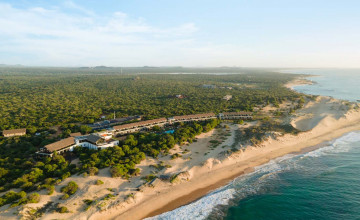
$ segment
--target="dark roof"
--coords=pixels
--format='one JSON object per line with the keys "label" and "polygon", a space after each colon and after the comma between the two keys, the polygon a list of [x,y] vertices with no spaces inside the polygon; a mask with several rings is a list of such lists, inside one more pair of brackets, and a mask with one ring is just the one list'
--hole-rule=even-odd
{"label": "dark roof", "polygon": [[22,133],[26,133],[26,129],[25,128],[21,128],[21,129],[4,130],[3,131],[3,135],[8,135]]}
{"label": "dark roof", "polygon": [[144,126],[157,123],[162,123],[167,121],[167,119],[165,118],[158,118],[160,119],[155,119],[151,120],[141,121],[133,123],[126,124],[122,125],[114,126],[113,128],[116,130],[126,129],[135,127]]}
{"label": "dark roof", "polygon": [[64,148],[68,147],[75,144],[75,140],[74,137],[68,137],[68,138],[61,140],[51,144],[45,146],[46,149],[50,152],[52,152],[63,149]]}
{"label": "dark roof", "polygon": [[98,136],[93,134],[91,134],[86,137],[87,141],[91,142],[92,143],[96,144],[97,142],[98,141],[102,138]]}
{"label": "dark roof", "polygon": [[205,113],[201,114],[196,114],[190,115],[176,116],[172,117],[176,120],[181,120],[186,119],[201,118],[213,117],[217,116],[213,113]]}

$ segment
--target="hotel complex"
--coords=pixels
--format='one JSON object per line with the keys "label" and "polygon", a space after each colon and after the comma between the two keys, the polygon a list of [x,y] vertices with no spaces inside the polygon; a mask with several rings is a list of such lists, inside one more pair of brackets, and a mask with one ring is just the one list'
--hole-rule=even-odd
{"label": "hotel complex", "polygon": [[87,135],[82,135],[78,133],[73,134],[67,138],[51,144],[47,145],[41,149],[36,154],[40,156],[48,156],[52,157],[55,152],[59,153],[63,153],[68,151],[72,151],[74,147],[78,146],[81,147],[85,147],[91,149],[103,149],[116,146],[120,143],[118,140],[113,139],[113,136],[123,135],[133,133],[140,131],[144,131],[149,130],[155,126],[163,127],[163,126],[181,122],[203,121],[218,118],[222,120],[229,120],[252,119],[252,112],[228,112],[224,113],[220,113],[219,115],[212,113],[197,114],[180,116],[176,116],[168,118],[162,118],[142,121],[126,124],[114,126],[112,130],[110,131],[95,133]]}

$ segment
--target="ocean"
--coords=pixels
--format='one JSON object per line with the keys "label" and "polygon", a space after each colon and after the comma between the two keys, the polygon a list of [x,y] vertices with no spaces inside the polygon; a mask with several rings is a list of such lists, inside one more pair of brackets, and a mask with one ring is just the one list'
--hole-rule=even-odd
{"label": "ocean", "polygon": [[[192,203],[169,212],[150,218],[154,220],[172,219],[224,219],[229,220],[242,219],[246,220],[253,219],[312,219],[316,220],[347,219],[360,219],[360,131],[355,131],[327,143],[321,148],[307,153],[296,155],[288,155],[276,159],[256,168],[254,172],[237,178],[227,185],[214,191]],[[316,84],[294,87],[297,91],[310,94],[331,96],[335,98],[353,101],[360,99],[360,90],[357,85],[360,81],[360,70],[327,70],[317,69],[315,70],[291,70],[292,73],[298,73],[318,75],[310,78]]]}

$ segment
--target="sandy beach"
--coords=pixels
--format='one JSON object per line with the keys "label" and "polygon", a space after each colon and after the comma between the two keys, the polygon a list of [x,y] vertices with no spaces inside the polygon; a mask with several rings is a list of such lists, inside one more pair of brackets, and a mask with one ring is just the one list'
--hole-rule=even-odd
{"label": "sandy beach", "polygon": [[[314,146],[321,144],[323,142],[330,141],[347,133],[356,130],[360,130],[360,112],[356,111],[351,111],[341,116],[339,109],[333,108],[336,102],[341,110],[341,105],[330,98],[320,96],[318,102],[310,103],[304,109],[313,106],[323,113],[319,115],[313,115],[312,120],[318,121],[317,125],[309,131],[300,134],[296,136],[286,135],[275,140],[271,139],[267,141],[260,147],[253,147],[234,154],[224,160],[220,164],[213,166],[211,170],[201,167],[196,168],[196,175],[189,181],[176,186],[173,186],[171,190],[163,190],[156,196],[143,201],[134,207],[115,217],[115,219],[140,219],[165,212],[186,204],[199,198],[212,190],[224,185],[236,177],[250,171],[255,167],[268,162],[272,159],[283,156],[287,154],[315,150]],[[320,120],[323,116],[323,114],[328,116]],[[137,210],[143,210],[138,213]],[[308,119],[300,119],[309,121]]]}
{"label": "sandy beach", "polygon": [[[310,151],[322,146],[323,142],[330,141],[351,131],[360,130],[360,112],[356,104],[346,105],[346,102],[327,97],[320,96],[315,100],[308,100],[304,107],[288,118],[290,123],[302,132],[297,135],[287,134],[268,139],[259,146],[244,146],[240,148],[238,143],[234,143],[236,132],[238,128],[255,125],[256,121],[240,125],[228,123],[223,123],[221,128],[199,135],[196,142],[191,143],[181,146],[177,145],[170,153],[180,153],[181,157],[174,159],[170,159],[170,155],[160,157],[159,160],[148,158],[137,166],[141,169],[141,175],[127,180],[116,178],[111,178],[108,168],[101,170],[98,176],[72,176],[57,186],[55,194],[48,196],[45,190],[41,191],[41,201],[37,204],[29,204],[19,209],[17,213],[6,205],[0,209],[2,219],[19,219],[20,215],[26,216],[26,211],[32,208],[40,207],[50,201],[69,207],[70,213],[61,214],[55,212],[44,215],[41,219],[141,219],[159,214],[187,204],[228,183],[238,176],[253,171],[255,167],[266,163],[273,159],[292,153]],[[172,183],[164,180],[158,181],[155,185],[146,187],[142,190],[137,190],[140,184],[144,182],[141,178],[149,174],[164,175],[170,176],[177,174],[177,181]],[[72,180],[77,182],[80,190],[73,196],[64,201],[58,199],[61,197],[60,188]],[[88,208],[84,205],[83,199],[98,201],[95,205]],[[167,168],[159,171],[149,165],[166,164]],[[102,199],[110,193],[115,193],[115,197],[109,200]],[[93,183],[99,179],[103,181],[103,185],[98,186]],[[230,146],[236,146],[239,150],[233,153]],[[214,140],[218,142],[219,146],[213,147]]]}
{"label": "sandy beach", "polygon": [[[305,77],[301,77],[291,81],[284,85],[285,87],[293,90],[294,85],[295,86],[306,85],[310,85],[314,84],[314,82],[310,80]],[[314,77],[314,75],[311,75],[311,77]]]}

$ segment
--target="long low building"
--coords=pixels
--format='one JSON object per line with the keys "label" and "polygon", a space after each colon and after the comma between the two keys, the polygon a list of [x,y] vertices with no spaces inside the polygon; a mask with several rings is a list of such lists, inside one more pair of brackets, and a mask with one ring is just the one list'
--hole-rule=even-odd
{"label": "long low building", "polygon": [[75,146],[86,147],[90,149],[102,149],[115,146],[119,144],[119,141],[112,139],[114,133],[117,134],[124,134],[133,133],[142,130],[146,130],[151,128],[155,126],[159,126],[161,127],[167,124],[170,124],[178,122],[201,121],[209,120],[218,118],[227,120],[236,119],[252,119],[252,112],[225,112],[218,115],[216,115],[213,113],[195,114],[191,115],[175,116],[169,119],[163,118],[156,119],[143,121],[115,126],[113,128],[113,133],[110,131],[103,132],[86,135],[82,135],[79,133],[75,133],[71,135],[73,136],[67,138],[48,145],[40,149],[36,154],[44,156],[53,156],[54,152],[56,152],[60,154],[67,151],[72,151]]}
{"label": "long low building", "polygon": [[175,116],[171,118],[169,118],[169,121],[174,122],[180,122],[197,121],[201,121],[213,119],[217,118],[217,116],[213,113],[204,113],[202,114],[185,115],[181,116]]}
{"label": "long low building", "polygon": [[220,113],[219,116],[220,119],[225,120],[242,119],[252,119],[253,117],[253,116],[252,112],[223,112],[225,113]]}
{"label": "long low building", "polygon": [[72,151],[74,147],[78,146],[96,150],[99,149],[104,149],[109,147],[113,147],[119,145],[119,141],[109,138],[104,138],[104,137],[97,134],[92,134],[88,135],[72,137],[69,137],[45,146],[35,153],[40,156],[48,156],[52,157],[55,152],[59,154],[61,154],[68,151]]}
{"label": "long low building", "polygon": [[120,141],[109,138],[111,139],[106,139],[102,136],[101,136],[94,134],[89,134],[91,135],[76,137],[75,140],[75,145],[78,146],[96,150],[97,149],[104,149],[109,147],[113,147],[119,145],[119,142]]}
{"label": "long low building", "polygon": [[149,129],[155,126],[159,126],[161,127],[167,124],[168,122],[169,121],[165,118],[158,118],[160,119],[155,119],[151,120],[141,121],[133,123],[126,124],[115,126],[113,127],[115,131],[116,134],[123,134],[132,133],[137,131]]}
{"label": "long low building", "polygon": [[68,138],[49,144],[40,149],[40,151],[36,152],[37,155],[44,156],[48,156],[52,157],[55,151],[56,152],[59,154],[63,153],[67,151],[71,151],[72,149],[75,145],[75,138],[73,137],[68,137]]}
{"label": "long low building", "polygon": [[20,129],[16,129],[8,130],[3,130],[3,132],[2,132],[4,137],[6,137],[21,136],[26,135],[26,129],[24,128]]}

